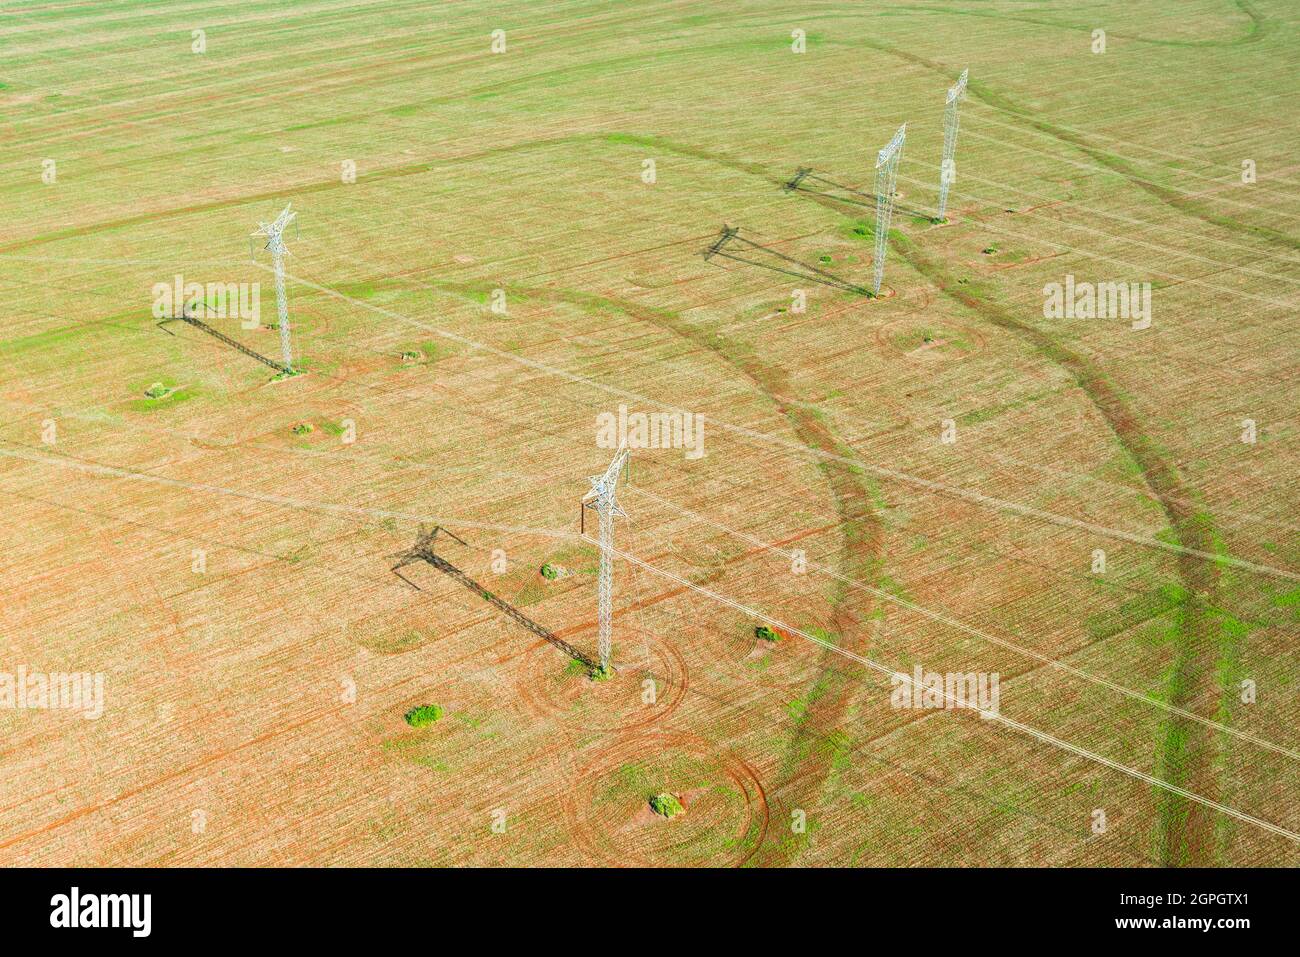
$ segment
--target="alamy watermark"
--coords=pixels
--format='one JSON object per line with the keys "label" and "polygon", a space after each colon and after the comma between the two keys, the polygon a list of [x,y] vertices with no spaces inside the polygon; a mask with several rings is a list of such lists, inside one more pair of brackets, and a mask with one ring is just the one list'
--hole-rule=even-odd
{"label": "alamy watermark", "polygon": [[984,718],[997,717],[1000,698],[1000,674],[980,672],[928,672],[916,664],[912,675],[897,672],[891,676],[891,706],[895,708],[928,709],[946,709],[967,708],[978,710]]}
{"label": "alamy watermark", "polygon": [[95,894],[81,892],[79,887],[73,886],[68,894],[57,894],[50,898],[51,913],[49,920],[51,928],[119,928],[131,930],[133,938],[150,937],[152,895],[148,893]]}
{"label": "alamy watermark", "polygon": [[685,450],[685,459],[700,459],[704,453],[704,416],[698,413],[684,412],[628,412],[626,404],[620,404],[617,412],[601,412],[596,417],[596,445],[602,449],[617,449],[625,445],[629,449],[658,449],[681,448]]}
{"label": "alamy watermark", "polygon": [[1043,317],[1047,319],[1126,319],[1131,321],[1134,331],[1149,328],[1151,324],[1151,284],[1147,282],[1077,282],[1072,274],[1066,274],[1064,282],[1049,282],[1043,288],[1044,299]]}
{"label": "alamy watermark", "polygon": [[260,324],[260,282],[254,282],[186,282],[182,274],[176,274],[171,283],[159,282],[154,284],[151,291],[153,316],[159,319],[178,318],[181,312],[195,318],[239,318],[243,329],[256,329]]}
{"label": "alamy watermark", "polygon": [[0,708],[19,710],[65,710],[80,711],[86,720],[97,720],[104,712],[104,674],[81,672],[46,672],[30,670],[26,665],[19,665],[15,673],[0,671]]}

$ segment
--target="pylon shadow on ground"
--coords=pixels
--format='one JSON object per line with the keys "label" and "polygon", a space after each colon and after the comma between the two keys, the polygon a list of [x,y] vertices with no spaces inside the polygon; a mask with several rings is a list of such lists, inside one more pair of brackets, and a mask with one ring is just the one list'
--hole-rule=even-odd
{"label": "pylon shadow on ground", "polygon": [[[870,290],[841,278],[825,270],[755,242],[739,235],[739,227],[724,226],[722,233],[704,253],[704,260],[709,261],[716,257],[724,258],[865,296],[872,296]],[[778,262],[763,261],[763,257],[770,257]]]}
{"label": "pylon shadow on ground", "polygon": [[157,326],[170,335],[176,335],[166,328],[167,323],[180,321],[188,324],[202,331],[242,353],[284,374],[289,374],[290,370],[282,364],[262,355],[205,323],[196,317],[189,314],[188,308],[184,308],[180,315],[169,317],[158,322]]}
{"label": "pylon shadow on ground", "polygon": [[434,547],[438,533],[442,531],[462,545],[467,544],[453,533],[437,525],[428,532],[421,526],[415,544],[408,550],[394,557],[400,559],[391,571],[417,591],[422,590],[399,570],[413,563],[424,562],[456,581],[504,613],[530,632],[547,641],[590,670],[597,668],[596,662],[549,630],[526,616],[511,604],[493,593],[436,553]]}
{"label": "pylon shadow on ground", "polygon": [[[831,180],[819,174],[812,168],[800,167],[792,177],[781,187],[786,193],[802,192],[816,195],[845,204],[872,210],[876,209],[876,196],[872,193],[866,192]],[[934,214],[895,203],[895,210],[911,216],[922,218],[931,222],[935,221]]]}

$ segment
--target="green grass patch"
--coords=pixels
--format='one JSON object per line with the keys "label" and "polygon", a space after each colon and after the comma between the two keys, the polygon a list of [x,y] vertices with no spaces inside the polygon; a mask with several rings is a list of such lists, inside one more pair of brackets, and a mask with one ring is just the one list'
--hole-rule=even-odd
{"label": "green grass patch", "polygon": [[684,812],[684,807],[676,796],[666,791],[649,797],[649,805],[654,812],[666,819],[670,819]]}
{"label": "green grass patch", "polygon": [[197,391],[191,388],[178,386],[171,377],[163,377],[160,381],[138,384],[133,388],[143,397],[129,401],[128,407],[132,412],[150,412],[176,405],[193,397]]}
{"label": "green grass patch", "polygon": [[443,715],[443,710],[439,705],[419,705],[406,712],[404,719],[408,725],[414,728],[423,728],[441,719]]}

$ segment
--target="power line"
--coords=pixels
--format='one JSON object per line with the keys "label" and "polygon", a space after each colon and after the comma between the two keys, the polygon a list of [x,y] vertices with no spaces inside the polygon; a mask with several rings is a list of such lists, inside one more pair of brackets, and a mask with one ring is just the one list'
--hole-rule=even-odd
{"label": "power line", "polygon": [[[1004,716],[998,711],[977,707],[945,689],[928,689],[944,698],[949,704],[979,712],[982,718],[993,721],[1062,750],[1120,772],[1136,779],[1257,827],[1299,844],[1300,834],[1197,794],[1181,787],[1078,746],[1033,727]],[[654,566],[632,555],[614,549],[618,556],[653,573],[712,598],[726,605],[772,625],[787,633],[796,635],[898,681],[915,685],[913,677],[785,623],[728,597]]]}

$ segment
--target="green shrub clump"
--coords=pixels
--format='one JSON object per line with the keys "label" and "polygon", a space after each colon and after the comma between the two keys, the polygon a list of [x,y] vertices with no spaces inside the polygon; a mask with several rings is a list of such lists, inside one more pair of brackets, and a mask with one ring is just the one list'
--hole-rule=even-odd
{"label": "green shrub clump", "polygon": [[655,813],[665,818],[670,819],[684,812],[684,807],[676,796],[666,791],[652,796],[649,800],[649,805]]}
{"label": "green shrub clump", "polygon": [[302,422],[292,427],[292,432],[296,435],[303,435],[311,433],[314,428],[310,423]]}
{"label": "green shrub clump", "polygon": [[154,383],[145,391],[145,395],[149,398],[154,399],[161,398],[167,395],[169,390],[161,383]]}
{"label": "green shrub clump", "polygon": [[773,642],[779,641],[779,634],[773,629],[766,625],[760,625],[755,630],[755,636],[759,639],[766,641]]}
{"label": "green shrub clump", "polygon": [[559,573],[557,569],[549,563],[544,563],[540,569],[540,574],[548,580],[554,580],[559,577]]}
{"label": "green shrub clump", "polygon": [[443,715],[443,709],[437,705],[421,705],[413,708],[406,713],[404,717],[409,726],[416,728],[422,728],[440,719]]}

